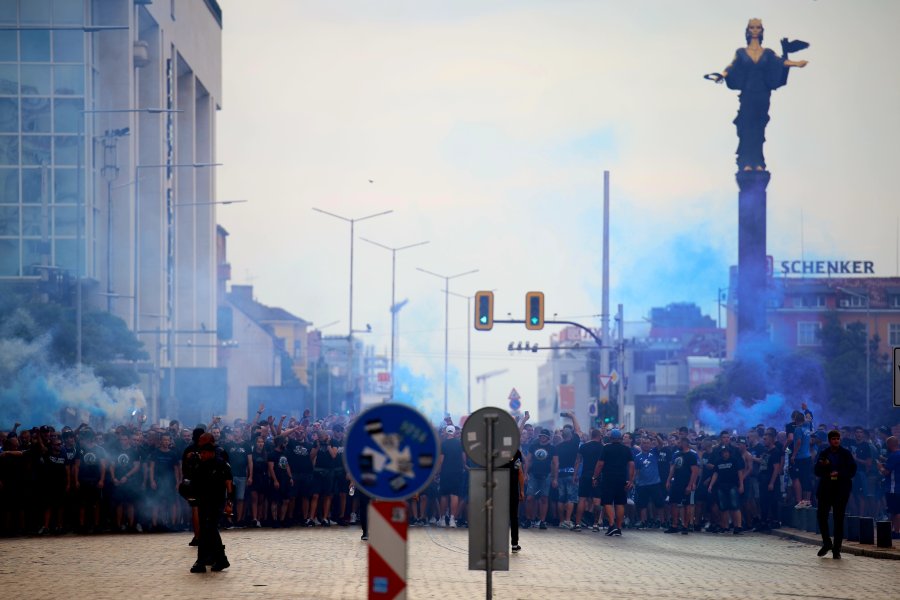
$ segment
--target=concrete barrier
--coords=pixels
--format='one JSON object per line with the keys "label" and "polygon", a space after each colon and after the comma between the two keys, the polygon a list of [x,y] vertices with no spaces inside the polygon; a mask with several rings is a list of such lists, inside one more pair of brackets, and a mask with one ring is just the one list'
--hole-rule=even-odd
{"label": "concrete barrier", "polygon": [[845,518],[846,532],[846,539],[849,541],[859,542],[859,516],[848,516]]}
{"label": "concrete barrier", "polygon": [[875,545],[875,523],[874,518],[868,517],[859,517],[859,544]]}
{"label": "concrete barrier", "polygon": [[876,521],[877,546],[880,548],[892,548],[892,525],[890,521]]}

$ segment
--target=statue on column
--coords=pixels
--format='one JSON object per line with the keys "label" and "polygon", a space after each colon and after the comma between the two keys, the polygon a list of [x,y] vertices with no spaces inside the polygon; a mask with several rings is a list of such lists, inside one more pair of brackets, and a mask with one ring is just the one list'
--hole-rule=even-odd
{"label": "statue on column", "polygon": [[780,58],[772,49],[762,47],[764,29],[761,19],[750,19],[745,32],[747,46],[737,50],[731,63],[720,73],[710,73],[703,77],[718,83],[725,82],[729,89],[740,90],[738,112],[734,122],[739,140],[737,151],[737,164],[740,171],[766,171],[766,166],[763,151],[771,92],[787,83],[789,68],[794,67],[803,68],[808,64],[806,60],[794,61],[789,59],[789,54],[807,48],[810,44],[797,40],[788,41],[787,37],[781,40],[782,52]]}

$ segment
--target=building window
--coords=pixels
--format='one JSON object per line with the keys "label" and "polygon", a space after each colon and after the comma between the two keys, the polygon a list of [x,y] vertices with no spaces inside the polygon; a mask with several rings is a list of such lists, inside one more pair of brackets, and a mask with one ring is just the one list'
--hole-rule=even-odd
{"label": "building window", "polygon": [[567,385],[568,383],[568,374],[564,373],[563,373],[561,374],[560,375],[560,385]]}
{"label": "building window", "polygon": [[891,323],[889,326],[889,345],[892,347],[900,347],[900,323]]}
{"label": "building window", "polygon": [[896,294],[898,295],[893,295],[891,298],[891,307],[894,308],[900,308],[900,294]]}
{"label": "building window", "polygon": [[849,297],[849,306],[854,308],[865,307],[867,304],[867,297],[854,295]]}
{"label": "building window", "polygon": [[821,329],[821,323],[817,322],[798,322],[797,327],[797,346],[817,346],[821,345],[821,341],[819,337],[819,333]]}

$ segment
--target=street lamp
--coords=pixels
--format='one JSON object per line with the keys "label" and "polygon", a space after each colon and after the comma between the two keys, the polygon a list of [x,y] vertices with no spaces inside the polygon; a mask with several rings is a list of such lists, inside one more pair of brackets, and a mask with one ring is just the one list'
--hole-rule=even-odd
{"label": "street lamp", "polygon": [[449,276],[442,275],[419,267],[416,267],[419,271],[444,280],[445,304],[445,329],[444,360],[444,415],[448,415],[448,361],[449,311],[449,284],[450,280],[478,272],[478,269],[468,271]]}
{"label": "street lamp", "polygon": [[864,300],[866,308],[865,346],[866,354],[866,430],[870,425],[870,370],[871,366],[870,359],[870,343],[869,336],[871,324],[870,302],[869,293],[863,294],[838,286],[837,289],[847,294]]}
{"label": "street lamp", "polygon": [[351,393],[355,391],[355,382],[353,376],[353,328],[353,280],[355,228],[355,223],[361,221],[370,219],[392,213],[393,209],[356,218],[348,218],[313,206],[313,210],[321,213],[341,220],[350,223],[350,257],[349,290],[349,309],[348,342],[349,349],[348,360],[348,364],[350,371],[348,374],[348,383]]}
{"label": "street lamp", "polygon": [[[76,327],[76,363],[79,370],[81,368],[83,347],[83,284],[81,280],[82,274],[83,248],[82,219],[82,171],[85,122],[87,115],[101,114],[132,113],[144,112],[154,114],[176,112],[184,112],[180,110],[156,108],[147,108],[143,109],[90,109],[80,111],[77,135],[78,142],[77,153],[76,186]],[[82,28],[85,32],[124,28],[116,26],[107,28],[95,29]],[[111,277],[111,272],[107,272],[108,283]],[[112,290],[108,285],[108,293],[112,295]],[[109,246],[106,252],[110,252]],[[110,187],[108,193],[112,192]],[[111,264],[108,259],[107,264]]]}
{"label": "street lamp", "polygon": [[391,314],[391,387],[390,398],[394,401],[395,381],[396,347],[396,318],[399,308],[396,303],[395,293],[396,271],[396,256],[397,252],[424,245],[429,243],[429,241],[424,241],[400,247],[390,247],[366,238],[361,238],[362,240],[391,252],[392,258],[392,289],[390,310]]}

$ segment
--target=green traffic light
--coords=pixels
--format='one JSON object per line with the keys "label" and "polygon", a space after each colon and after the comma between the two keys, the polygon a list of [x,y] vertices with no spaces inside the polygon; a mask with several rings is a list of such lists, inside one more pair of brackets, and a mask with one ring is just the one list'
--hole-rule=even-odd
{"label": "green traffic light", "polygon": [[535,325],[538,324],[538,318],[536,317],[532,317],[531,319],[531,323]]}
{"label": "green traffic light", "polygon": [[480,319],[480,321],[482,324],[486,324],[488,320],[487,317],[488,316],[481,316]]}

